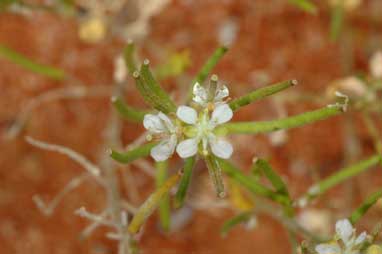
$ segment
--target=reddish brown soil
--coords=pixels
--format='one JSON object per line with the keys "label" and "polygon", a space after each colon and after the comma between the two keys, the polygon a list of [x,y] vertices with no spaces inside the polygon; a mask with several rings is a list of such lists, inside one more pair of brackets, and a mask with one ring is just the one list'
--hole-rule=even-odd
{"label": "reddish brown soil", "polygon": [[[186,74],[193,75],[217,45],[216,35],[218,26],[228,17],[236,19],[240,27],[235,43],[214,71],[231,85],[233,98],[263,84],[254,79],[254,72],[262,71],[270,77],[269,83],[294,78],[299,80],[300,85],[292,89],[302,93],[314,93],[322,104],[311,102],[288,102],[286,106],[288,114],[293,115],[325,105],[324,93],[329,81],[360,70],[367,71],[367,61],[382,39],[382,21],[371,21],[372,1],[368,1],[349,18],[348,24],[352,27],[353,47],[349,52],[354,54],[354,66],[350,69],[342,65],[344,41],[333,43],[328,40],[328,8],[323,4],[317,16],[308,15],[279,1],[258,1],[246,0],[228,1],[200,0],[196,1],[175,1],[151,21],[151,33],[143,42],[142,56],[152,59],[153,64],[163,62],[154,51],[158,48],[171,49],[189,49],[193,64]],[[69,180],[83,172],[80,167],[66,157],[34,148],[24,142],[23,135],[29,135],[42,140],[67,146],[95,161],[100,152],[103,129],[108,118],[110,108],[109,99],[94,98],[83,100],[67,100],[46,104],[34,112],[22,135],[11,141],[0,140],[0,253],[62,254],[69,253],[116,253],[116,243],[104,238],[105,230],[98,230],[89,239],[81,240],[78,235],[88,222],[72,214],[78,207],[85,206],[92,211],[100,211],[105,203],[105,195],[97,185],[89,181],[65,197],[51,217],[45,217],[36,208],[32,200],[32,195],[39,194],[49,201]],[[41,12],[29,18],[14,14],[0,13],[0,42],[5,44],[42,63],[58,66],[89,86],[112,84],[113,60],[123,46],[121,42],[109,39],[97,44],[86,44],[77,38],[77,26],[75,20]],[[253,156],[269,157],[272,163],[288,180],[293,196],[299,196],[309,185],[315,172],[324,177],[345,164],[345,152],[344,116],[340,116],[318,123],[288,131],[288,142],[280,147],[272,147],[267,136],[245,137],[235,137],[235,162],[248,169]],[[241,227],[234,229],[228,238],[222,239],[218,233],[222,222],[234,214],[227,211],[211,211],[195,212],[189,224],[180,231],[165,235],[158,230],[155,217],[149,220],[140,242],[142,253],[192,253],[196,254],[231,253],[288,253],[289,249],[287,234],[277,222],[267,217],[260,217],[257,229],[248,231]],[[0,134],[4,133],[28,99],[50,89],[72,85],[68,82],[55,82],[30,72],[5,60],[0,58]],[[345,216],[351,211],[338,208],[352,207],[381,184],[380,175],[375,170],[363,175],[353,182],[352,192],[354,204],[347,204],[343,196],[349,194],[345,188],[339,188],[327,195],[321,205],[335,207],[335,216]],[[265,120],[279,117],[273,104],[269,99],[242,110],[235,116],[235,120]],[[362,150],[356,161],[372,153],[372,141],[359,118],[350,112],[349,116],[355,128]],[[141,132],[142,128],[126,122],[123,142],[128,143]],[[374,209],[368,218],[362,221],[364,226],[369,228],[381,214],[380,210]],[[144,179],[142,185],[142,199],[152,189],[151,179]],[[134,91],[125,96],[137,105],[143,105]],[[175,80],[166,80],[165,89],[176,90]],[[146,177],[138,171],[134,171],[137,177]]]}

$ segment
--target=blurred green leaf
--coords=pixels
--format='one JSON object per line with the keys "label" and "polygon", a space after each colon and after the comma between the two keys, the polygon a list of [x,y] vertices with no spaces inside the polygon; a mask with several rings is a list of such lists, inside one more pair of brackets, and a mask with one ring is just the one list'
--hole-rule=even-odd
{"label": "blurred green leaf", "polygon": [[351,215],[349,219],[353,225],[354,224],[357,223],[359,219],[361,219],[364,214],[382,197],[382,190],[379,190],[371,195],[362,203],[360,207],[357,208]]}
{"label": "blurred green leaf", "polygon": [[57,80],[63,80],[65,77],[65,73],[64,71],[57,68],[45,65],[39,64],[21,54],[10,48],[2,44],[0,44],[0,57],[3,57],[12,62],[23,67],[24,68],[47,77]]}
{"label": "blurred green leaf", "polygon": [[338,5],[332,8],[330,24],[330,38],[332,41],[336,41],[338,38],[343,26],[344,20],[344,10],[342,5],[340,4],[338,4]]}
{"label": "blurred green leaf", "polygon": [[316,5],[309,0],[288,0],[289,3],[297,7],[302,10],[311,14],[317,14],[317,10],[318,12]]}
{"label": "blurred green leaf", "polygon": [[192,175],[193,168],[196,162],[196,156],[185,159],[185,164],[184,166],[183,173],[177,192],[175,196],[174,204],[175,208],[179,208],[183,206]]}
{"label": "blurred green leaf", "polygon": [[161,65],[157,67],[155,72],[156,76],[159,80],[171,77],[175,77],[180,75],[184,73],[186,69],[190,66],[191,62],[190,54],[188,50],[182,50],[184,51],[172,53],[167,60]]}
{"label": "blurred green leaf", "polygon": [[142,122],[144,117],[144,115],[148,113],[147,111],[140,110],[127,105],[128,104],[124,103],[122,99],[115,97],[113,97],[112,100],[113,105],[123,118],[134,122]]}
{"label": "blurred green leaf", "polygon": [[[163,195],[162,199],[159,204],[159,216],[162,229],[167,233],[170,229],[170,223],[171,225],[170,216],[170,202],[168,193]],[[165,185],[165,183],[168,178],[168,164],[167,160],[162,162],[156,162],[156,187],[158,191],[164,183]]]}
{"label": "blurred green leaf", "polygon": [[229,231],[230,231],[236,226],[239,224],[247,222],[251,217],[251,212],[243,212],[245,213],[241,213],[226,221],[224,223],[221,228],[220,233],[221,231],[221,236],[224,237],[228,235]]}
{"label": "blurred green leaf", "polygon": [[125,163],[126,164],[131,162],[139,158],[148,156],[149,155],[151,150],[157,143],[155,142],[153,143],[149,143],[133,149],[124,153],[122,153],[112,150],[110,156],[115,160],[121,163]]}
{"label": "blurred green leaf", "polygon": [[153,193],[149,196],[149,197],[140,207],[138,211],[134,216],[129,226],[128,227],[128,232],[132,234],[134,234],[138,232],[140,228],[147,219],[155,210],[159,205],[162,199],[169,193],[170,189],[176,185],[181,175],[177,174],[172,176],[166,181],[166,182]]}

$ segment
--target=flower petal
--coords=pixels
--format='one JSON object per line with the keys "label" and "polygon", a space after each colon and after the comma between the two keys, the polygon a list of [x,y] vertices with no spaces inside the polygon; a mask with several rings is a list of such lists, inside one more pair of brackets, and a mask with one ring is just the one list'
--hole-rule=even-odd
{"label": "flower petal", "polygon": [[355,245],[357,245],[361,244],[366,240],[367,236],[368,236],[366,232],[362,232],[356,239],[355,241]]}
{"label": "flower petal", "polygon": [[197,120],[197,112],[193,108],[186,106],[179,106],[176,113],[178,118],[184,122],[188,124],[195,124]]}
{"label": "flower petal", "polygon": [[168,116],[161,112],[160,113],[159,111],[158,116],[162,121],[164,124],[166,128],[169,132],[175,132],[175,127],[173,123],[172,122],[172,121]]}
{"label": "flower petal", "polygon": [[203,106],[204,105],[207,103],[208,95],[207,90],[197,82],[194,85],[193,90],[194,98],[193,96],[193,101]]}
{"label": "flower petal", "polygon": [[177,143],[177,139],[176,135],[171,135],[170,138],[166,139],[162,141],[156,146],[152,148],[150,153],[152,157],[153,157],[155,161],[164,161],[168,159],[174,152]]}
{"label": "flower petal", "polygon": [[227,122],[232,119],[233,113],[233,112],[229,105],[224,103],[225,104],[218,105],[212,113],[211,120],[212,123],[216,125],[218,125]]}
{"label": "flower petal", "polygon": [[214,101],[215,99],[215,102],[221,101],[223,99],[228,96],[229,96],[229,92],[228,88],[224,85],[220,86],[216,91]]}
{"label": "flower petal", "polygon": [[143,124],[145,128],[151,132],[156,133],[160,133],[166,131],[166,128],[159,117],[156,115],[150,114],[146,114],[144,117]]}
{"label": "flower petal", "polygon": [[344,219],[336,222],[336,227],[335,225],[336,231],[336,232],[340,238],[344,243],[345,244],[348,242],[353,234],[353,227],[349,220],[348,219]]}
{"label": "flower petal", "polygon": [[316,252],[320,254],[341,254],[341,250],[340,246],[336,243],[327,243],[325,244],[320,244],[315,247]]}
{"label": "flower petal", "polygon": [[181,158],[187,158],[193,156],[197,153],[198,143],[198,139],[194,138],[190,139],[188,139],[183,141],[179,143],[176,149],[176,150],[178,154]]}
{"label": "flower petal", "polygon": [[224,159],[229,159],[231,156],[233,152],[233,148],[231,144],[223,139],[219,138],[220,139],[217,138],[213,135],[211,135],[209,139],[209,141],[212,153],[218,157]]}

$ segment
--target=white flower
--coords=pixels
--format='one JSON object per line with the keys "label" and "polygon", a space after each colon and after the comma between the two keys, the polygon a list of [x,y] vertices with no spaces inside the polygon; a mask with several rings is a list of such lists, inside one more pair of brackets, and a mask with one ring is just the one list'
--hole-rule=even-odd
{"label": "white flower", "polygon": [[[336,229],[336,235],[335,239],[339,239],[329,243],[321,244],[317,245],[315,249],[319,254],[360,254],[360,249],[368,236],[365,232],[361,233],[358,237],[356,237],[355,230],[348,219],[338,220],[335,227]],[[342,244],[338,244],[338,240],[341,240]]]}
{"label": "white flower", "polygon": [[370,60],[370,71],[373,77],[378,78],[382,78],[382,51],[379,51],[375,53]]}
{"label": "white flower", "polygon": [[[210,101],[209,102],[208,90],[197,82],[194,86],[193,89],[193,95],[194,93],[193,101],[200,105],[204,107],[206,107]],[[216,106],[219,105],[224,104],[224,103],[223,99],[227,97],[229,95],[229,91],[227,87],[223,85],[216,89],[212,103],[213,102]]]}
{"label": "white flower", "polygon": [[180,157],[185,158],[193,156],[197,153],[199,144],[201,141],[203,153],[207,153],[209,148],[213,154],[220,158],[227,159],[232,155],[233,149],[230,143],[221,138],[218,138],[213,132],[214,128],[219,125],[228,122],[234,114],[228,104],[219,104],[213,111],[210,118],[208,110],[203,110],[199,116],[198,115],[195,109],[187,106],[180,106],[177,111],[178,118],[185,123],[192,125],[190,138],[180,142],[176,149],[176,150]]}
{"label": "white flower", "polygon": [[174,153],[177,142],[177,127],[175,127],[170,118],[161,112],[156,115],[150,114],[145,114],[143,122],[144,126],[151,134],[159,137],[162,139],[159,144],[152,148],[150,153],[153,158],[157,161],[165,161]]}

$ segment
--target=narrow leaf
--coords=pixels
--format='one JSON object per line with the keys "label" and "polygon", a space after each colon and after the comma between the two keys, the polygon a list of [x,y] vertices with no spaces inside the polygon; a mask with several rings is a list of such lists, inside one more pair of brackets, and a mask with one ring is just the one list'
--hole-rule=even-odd
{"label": "narrow leaf", "polygon": [[342,169],[330,176],[315,184],[309,188],[308,193],[304,195],[302,199],[304,203],[313,199],[318,196],[323,194],[330,189],[339,184],[350,178],[355,176],[365,171],[371,167],[374,166],[380,162],[381,158],[378,154],[373,156],[348,167]]}
{"label": "narrow leaf", "polygon": [[259,159],[255,162],[255,166],[256,166],[263,171],[265,175],[271,183],[276,190],[276,192],[282,195],[289,197],[289,193],[286,185],[283,181],[281,177],[275,172],[267,161],[260,159]]}
{"label": "narrow leaf", "polygon": [[269,198],[281,204],[286,205],[290,205],[289,199],[284,196],[278,194],[274,192],[268,188],[262,185],[256,180],[252,177],[244,174],[237,168],[227,160],[218,159],[219,164],[223,172],[232,179],[240,184],[254,194]]}
{"label": "narrow leaf", "polygon": [[145,157],[149,155],[151,150],[157,143],[153,142],[155,143],[149,143],[139,147],[133,149],[124,153],[122,153],[112,150],[110,156],[115,160],[119,162],[124,163],[126,164],[131,162],[142,157]]}
{"label": "narrow leaf", "polygon": [[181,175],[177,174],[172,176],[164,183],[164,184],[153,193],[150,196],[141,206],[138,211],[134,216],[129,226],[128,227],[128,232],[132,234],[134,234],[138,232],[140,228],[147,219],[155,210],[158,206],[163,197],[169,193],[170,189],[176,185]]}
{"label": "narrow leaf", "polygon": [[[163,197],[159,204],[159,214],[160,222],[162,229],[167,233],[170,229],[170,202],[168,193],[165,193]],[[165,162],[157,162],[156,165],[156,187],[158,191],[164,183],[165,184],[166,181],[168,177],[168,165],[167,161],[163,161]]]}
{"label": "narrow leaf", "polygon": [[205,155],[205,160],[208,170],[211,179],[215,188],[218,197],[222,198],[225,197],[225,193],[223,180],[221,172],[221,169],[216,157],[212,155],[207,155],[206,157]]}
{"label": "narrow leaf", "polygon": [[311,14],[317,14],[317,6],[316,8],[315,4],[308,0],[288,0],[289,3],[297,7],[302,10]]}
{"label": "narrow leaf", "polygon": [[175,208],[179,208],[183,206],[192,175],[193,168],[196,162],[196,156],[188,158],[185,160],[184,171],[182,177],[180,181],[179,186],[177,192],[175,196],[174,204]]}
{"label": "narrow leaf", "polygon": [[123,100],[117,97],[112,97],[112,102],[115,108],[123,118],[133,122],[142,122],[145,114],[147,114],[147,112],[142,110],[137,109],[127,105],[127,104],[123,102]]}
{"label": "narrow leaf", "polygon": [[382,190],[379,190],[371,195],[362,203],[360,207],[357,208],[351,215],[349,219],[353,225],[354,224],[357,223],[359,219],[361,219],[364,214],[382,197]]}
{"label": "narrow leaf", "polygon": [[343,26],[344,20],[344,10],[342,5],[340,4],[336,4],[338,5],[332,8],[330,26],[330,38],[332,41],[336,41],[337,40],[339,35],[341,32]]}
{"label": "narrow leaf", "polygon": [[27,69],[31,71],[45,76],[56,80],[62,80],[66,77],[64,71],[50,66],[39,64],[21,54],[10,48],[4,45],[0,44],[0,57],[3,57],[10,61]]}
{"label": "narrow leaf", "polygon": [[123,54],[125,63],[128,70],[131,76],[137,69],[134,55],[135,51],[135,46],[133,42],[132,41],[128,41],[127,45],[124,49]]}
{"label": "narrow leaf", "polygon": [[189,89],[189,94],[188,98],[191,99],[192,97],[193,85],[197,82],[201,84],[205,81],[212,70],[228,50],[228,48],[224,46],[222,46],[217,48],[205,63],[199,71],[195,78],[193,79],[190,90]]}
{"label": "narrow leaf", "polygon": [[225,124],[220,126],[216,129],[216,133],[224,135],[229,134],[249,134],[266,133],[283,129],[287,129],[299,127],[313,122],[323,120],[330,117],[337,115],[343,111],[342,107],[338,105],[329,106],[313,111],[307,112],[294,116],[286,118],[276,120],[268,121],[246,122],[238,122]]}
{"label": "narrow leaf", "polygon": [[236,99],[229,103],[230,107],[234,111],[242,107],[254,102],[258,100],[274,94],[281,91],[286,89],[292,86],[297,85],[297,81],[295,80],[287,80],[289,81],[285,81],[261,88],[254,91],[237,99]]}
{"label": "narrow leaf", "polygon": [[230,231],[236,226],[239,224],[247,222],[251,217],[251,213],[249,212],[243,212],[245,213],[240,213],[240,214],[224,222],[224,223],[221,228],[220,233],[221,231],[221,236],[224,237],[228,235],[229,231]]}

